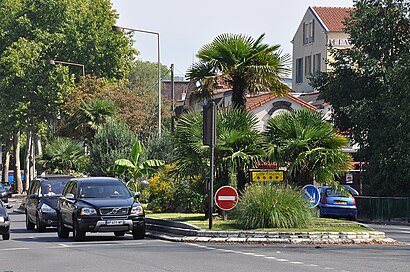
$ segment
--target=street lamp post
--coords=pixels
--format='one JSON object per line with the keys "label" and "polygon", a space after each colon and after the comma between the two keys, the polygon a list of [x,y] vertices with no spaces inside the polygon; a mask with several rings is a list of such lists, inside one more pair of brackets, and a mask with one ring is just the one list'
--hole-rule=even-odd
{"label": "street lamp post", "polygon": [[49,59],[45,61],[47,62],[46,63],[50,65],[62,64],[69,65],[77,66],[82,67],[82,72],[84,78],[85,75],[85,66],[82,64],[75,63],[69,62],[55,60]]}
{"label": "street lamp post", "polygon": [[158,79],[158,136],[160,139],[161,135],[161,84],[160,55],[160,36],[159,32],[150,31],[131,28],[116,26],[112,26],[112,29],[116,32],[122,32],[126,30],[133,32],[139,32],[148,34],[152,34],[157,36],[157,59]]}

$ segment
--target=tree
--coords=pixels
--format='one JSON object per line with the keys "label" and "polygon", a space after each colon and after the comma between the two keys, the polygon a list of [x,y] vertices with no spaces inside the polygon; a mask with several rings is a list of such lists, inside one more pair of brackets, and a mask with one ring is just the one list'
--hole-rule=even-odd
{"label": "tree", "polygon": [[[256,117],[251,113],[238,108],[228,108],[217,111],[216,126],[217,136],[215,150],[215,161],[216,179],[221,185],[225,185],[229,184],[231,174],[235,173],[237,180],[237,186],[241,191],[244,187],[246,182],[246,169],[262,158],[264,153],[261,147],[262,140],[261,136],[256,128]],[[176,173],[189,176],[200,175],[204,177],[208,176],[209,162],[209,147],[202,144],[202,113],[192,111],[182,115],[177,124],[175,131],[175,154],[177,158],[176,164],[177,166]]]}
{"label": "tree", "polygon": [[410,3],[405,0],[357,0],[354,5],[355,9],[346,24],[346,31],[350,36],[353,47],[349,50],[334,51],[335,61],[332,65],[332,71],[324,74],[314,81],[314,85],[320,89],[322,97],[333,105],[335,124],[343,130],[350,132],[352,140],[360,145],[360,149],[357,159],[368,162],[365,184],[368,192],[378,195],[408,195],[410,191],[410,175],[408,171],[410,164],[408,140],[409,125],[410,119],[408,110],[410,101],[408,84],[410,77],[408,72],[410,68]]}
{"label": "tree", "polygon": [[109,170],[118,158],[129,157],[131,146],[135,143],[136,137],[135,133],[128,128],[124,122],[116,120],[109,120],[103,127],[102,129],[97,132],[91,144],[90,151],[90,162],[86,169],[89,174],[93,176],[102,176],[113,175]]}
{"label": "tree", "polygon": [[112,171],[120,175],[124,175],[131,174],[132,178],[131,183],[132,181],[134,191],[137,192],[138,190],[138,182],[140,178],[149,176],[156,172],[158,167],[164,165],[164,161],[154,159],[144,160],[142,158],[142,145],[138,139],[134,144],[131,150],[131,160],[125,159],[117,159],[114,164]]}
{"label": "tree", "polygon": [[83,174],[85,166],[87,162],[87,156],[85,155],[84,148],[81,147],[80,143],[74,141],[68,138],[57,138],[47,146],[44,151],[44,155],[40,162],[42,166],[44,171],[53,174]]}
{"label": "tree", "polygon": [[[78,74],[82,71],[76,67],[51,67],[43,62],[47,59],[53,59],[84,64],[87,72],[103,77],[114,79],[125,77],[136,52],[132,47],[131,37],[127,35],[114,33],[111,28],[118,16],[113,9],[109,0],[83,1],[75,0],[71,1],[59,0],[44,1],[40,0],[23,0],[11,1],[6,0],[0,2],[0,51],[1,55],[0,66],[0,124],[5,131],[9,132],[5,139],[12,135],[20,135],[22,131],[27,131],[27,136],[38,130],[38,124],[51,123],[59,111],[64,100],[68,95],[74,79],[68,71]],[[33,152],[26,150],[26,157]]]}
{"label": "tree", "polygon": [[313,179],[322,184],[332,184],[337,176],[344,170],[350,169],[351,156],[345,153],[341,149],[347,146],[348,142],[346,138],[336,132],[331,123],[324,121],[322,115],[318,112],[307,109],[303,109],[287,113],[282,113],[268,120],[266,135],[267,147],[267,153],[272,161],[280,162],[282,165],[287,166],[287,173],[289,181],[295,185],[302,186],[313,182]]}
{"label": "tree", "polygon": [[211,97],[213,91],[218,84],[218,80],[222,80],[233,90],[232,99],[232,104],[237,107],[244,108],[246,101],[245,93],[254,93],[260,91],[270,91],[280,94],[285,94],[288,89],[281,81],[282,77],[287,74],[289,70],[287,66],[290,58],[288,54],[281,55],[280,46],[276,45],[271,46],[263,43],[264,33],[255,40],[251,37],[243,35],[221,34],[215,38],[212,42],[203,46],[196,55],[200,61],[192,65],[187,72],[188,79],[199,83],[198,92],[204,97]]}

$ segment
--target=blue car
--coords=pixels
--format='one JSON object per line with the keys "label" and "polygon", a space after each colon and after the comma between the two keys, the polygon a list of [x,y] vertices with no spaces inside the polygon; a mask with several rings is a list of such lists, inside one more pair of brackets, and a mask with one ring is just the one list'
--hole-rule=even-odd
{"label": "blue car", "polygon": [[357,216],[357,212],[356,201],[353,195],[346,189],[342,190],[338,190],[330,186],[323,186],[319,188],[321,196],[320,201],[318,206],[319,216],[324,217],[347,218],[351,220],[356,220]]}

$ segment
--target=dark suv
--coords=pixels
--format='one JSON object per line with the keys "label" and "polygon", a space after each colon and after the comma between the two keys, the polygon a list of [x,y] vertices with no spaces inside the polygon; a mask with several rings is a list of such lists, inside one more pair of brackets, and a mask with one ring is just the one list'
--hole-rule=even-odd
{"label": "dark suv", "polygon": [[28,230],[32,230],[36,227],[38,232],[44,231],[46,227],[51,227],[49,226],[57,227],[57,215],[56,210],[58,197],[61,196],[64,186],[73,176],[67,175],[47,175],[38,177],[31,181],[29,189],[26,198],[25,205],[26,223],[26,227]]}
{"label": "dark suv", "polygon": [[65,186],[63,192],[63,196],[59,198],[57,210],[58,214],[58,238],[68,238],[70,230],[73,232],[74,241],[80,241],[84,239],[87,232],[114,232],[115,236],[124,236],[126,232],[131,231],[134,239],[143,239],[145,236],[145,216],[143,208],[137,200],[138,192],[133,196],[121,180],[113,178],[101,177],[95,177],[91,178],[82,178],[70,180]]}
{"label": "dark suv", "polygon": [[10,238],[10,223],[9,216],[7,210],[7,208],[11,208],[13,206],[9,205],[5,205],[0,199],[0,233],[2,236],[3,240],[9,240]]}

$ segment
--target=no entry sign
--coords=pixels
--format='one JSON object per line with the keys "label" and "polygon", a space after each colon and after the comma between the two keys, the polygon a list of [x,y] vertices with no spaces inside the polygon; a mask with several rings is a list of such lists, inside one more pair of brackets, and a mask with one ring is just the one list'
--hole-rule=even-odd
{"label": "no entry sign", "polygon": [[238,194],[236,190],[236,189],[230,186],[221,186],[217,191],[215,195],[215,202],[218,207],[222,210],[229,210],[233,209],[236,205],[238,201]]}

